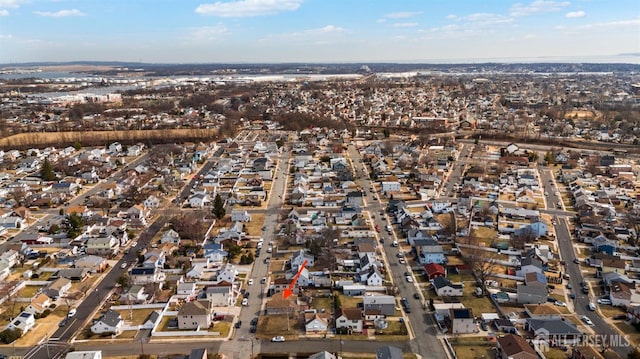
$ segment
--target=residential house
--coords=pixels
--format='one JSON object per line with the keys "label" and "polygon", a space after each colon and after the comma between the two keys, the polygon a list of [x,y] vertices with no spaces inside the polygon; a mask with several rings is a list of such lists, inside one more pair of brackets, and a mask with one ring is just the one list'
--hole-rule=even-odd
{"label": "residential house", "polygon": [[532,256],[520,259],[520,267],[516,270],[516,276],[523,277],[529,273],[543,273],[542,265],[542,261]]}
{"label": "residential house", "polygon": [[388,316],[395,315],[395,310],[396,304],[395,297],[387,295],[372,295],[363,297],[363,309],[365,312],[371,310],[378,310],[382,314]]}
{"label": "residential house", "polygon": [[108,256],[115,255],[118,251],[120,244],[120,240],[116,237],[112,235],[102,235],[98,237],[91,237],[87,239],[86,246],[86,250],[87,254],[92,254],[97,255]]}
{"label": "residential house", "polygon": [[164,233],[161,238],[160,241],[161,244],[168,243],[179,245],[180,243],[180,237],[178,233],[174,230],[170,229]]}
{"label": "residential house", "polygon": [[306,261],[306,267],[313,267],[315,264],[315,260],[313,256],[314,255],[306,254],[305,250],[301,249],[293,253],[290,260],[291,266],[291,270],[298,271],[301,265]]}
{"label": "residential house", "polygon": [[221,266],[224,261],[228,256],[228,252],[224,251],[222,243],[216,243],[208,242],[203,245],[204,257],[208,259],[210,264],[214,265]]}
{"label": "residential house", "polygon": [[228,285],[226,286],[211,286],[207,287],[205,291],[206,295],[206,299],[211,302],[212,306],[221,307],[227,307],[233,305],[233,290],[232,286]]}
{"label": "residential house", "polygon": [[89,277],[89,271],[84,268],[62,268],[57,271],[52,275],[51,279],[66,278],[74,282],[80,282],[84,280]]}
{"label": "residential house", "polygon": [[496,347],[501,358],[520,359],[538,359],[538,355],[525,338],[514,334],[508,334],[498,338]]}
{"label": "residential house", "polygon": [[352,207],[362,207],[363,205],[363,193],[360,191],[351,191],[346,194],[346,199],[345,197],[346,202],[345,204]]}
{"label": "residential house", "polygon": [[517,283],[517,302],[521,304],[541,304],[546,302],[548,296],[547,283],[546,277],[542,273],[530,272],[525,275],[525,283]]}
{"label": "residential house", "polygon": [[245,210],[233,210],[231,214],[231,221],[234,222],[251,222],[251,215]]}
{"label": "residential house", "polygon": [[328,331],[329,323],[325,314],[319,313],[304,313],[305,326],[305,330],[306,334],[326,334]]}
{"label": "residential house", "polygon": [[445,268],[441,265],[436,263],[429,263],[424,266],[427,276],[430,281],[438,277],[444,277],[446,276],[446,272]]}
{"label": "residential house", "polygon": [[75,268],[84,268],[88,270],[92,273],[98,273],[104,271],[107,267],[108,264],[106,259],[102,257],[93,255],[85,255],[87,256],[82,256],[75,260],[74,265]]}
{"label": "residential house", "polygon": [[416,240],[415,245],[418,255],[417,259],[418,259],[419,264],[424,265],[431,263],[443,264],[447,262],[447,258],[444,253],[443,247],[432,240]]}
{"label": "residential house", "polygon": [[43,293],[40,293],[33,297],[29,305],[24,311],[31,313],[35,315],[37,314],[41,314],[44,310],[48,309],[52,302],[50,297]]}
{"label": "residential house", "polygon": [[455,284],[445,277],[439,276],[434,279],[431,282],[437,295],[440,296],[447,296],[445,297],[454,296],[463,296],[463,284],[459,283]]}
{"label": "residential house", "polygon": [[135,303],[145,303],[149,296],[145,291],[145,287],[142,285],[133,285],[124,293],[120,297],[120,301],[128,304]]}
{"label": "residential house", "polygon": [[238,274],[238,272],[234,265],[230,263],[227,263],[227,264],[220,268],[217,275],[216,280],[219,282],[223,281],[227,282],[232,283],[234,282],[236,277]]}
{"label": "residential house", "polygon": [[456,334],[460,334],[473,333],[478,331],[477,325],[471,308],[465,308],[463,309],[450,309],[449,319],[450,323],[451,333]]}
{"label": "residential house", "polygon": [[153,195],[151,195],[145,199],[143,203],[144,207],[151,209],[159,208],[160,204],[161,204],[161,200],[155,196]]}
{"label": "residential house", "polygon": [[44,295],[45,294],[54,300],[64,297],[69,291],[71,289],[72,283],[68,278],[61,277],[52,281],[43,291]]}
{"label": "residential house", "polygon": [[542,319],[557,319],[561,318],[562,314],[558,308],[553,304],[547,302],[540,304],[524,304],[525,311],[531,318]]}
{"label": "residential house", "polygon": [[104,334],[108,333],[113,334],[119,334],[122,330],[123,324],[124,326],[124,321],[119,312],[109,309],[100,316],[91,326],[91,332],[95,334]]}
{"label": "residential house", "polygon": [[195,296],[197,287],[196,282],[187,282],[179,281],[177,284],[176,289],[176,293],[177,295],[190,297]]}
{"label": "residential house", "polygon": [[552,341],[557,345],[572,345],[580,342],[582,334],[570,320],[558,319],[539,319],[529,318],[526,319],[525,328],[529,333],[530,335],[550,342]]}
{"label": "residential house", "polygon": [[212,310],[211,302],[204,300],[198,300],[194,301],[188,302],[181,307],[177,314],[178,324],[178,328],[181,330],[195,330],[193,329],[205,330],[209,328],[212,322],[211,310]]}
{"label": "residential house", "polygon": [[338,332],[350,334],[353,333],[361,333],[363,330],[363,326],[364,322],[363,319],[362,310],[358,308],[342,308],[340,316],[337,317],[335,321],[335,325]]}
{"label": "residential house", "polygon": [[381,184],[381,189],[383,193],[399,192],[401,189],[401,184],[397,181],[383,181]]}
{"label": "residential house", "polygon": [[166,279],[166,275],[160,268],[153,266],[155,267],[135,267],[130,270],[130,278],[134,284],[141,285],[153,283],[157,283],[162,284]]}
{"label": "residential house", "polygon": [[207,194],[199,193],[192,195],[188,200],[191,208],[201,208],[211,203],[211,200]]}
{"label": "residential house", "polygon": [[23,311],[15,318],[8,324],[6,328],[11,330],[15,330],[19,329],[24,334],[34,327],[35,323],[35,315],[26,311]]}

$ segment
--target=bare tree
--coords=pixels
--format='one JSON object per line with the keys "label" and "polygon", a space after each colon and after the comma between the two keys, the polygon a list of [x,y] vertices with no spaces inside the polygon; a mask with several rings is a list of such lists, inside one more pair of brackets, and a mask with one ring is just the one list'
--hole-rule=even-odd
{"label": "bare tree", "polygon": [[485,283],[490,274],[494,272],[496,268],[497,253],[495,252],[478,247],[464,248],[464,260],[474,273],[476,277],[480,282],[481,287],[485,290]]}

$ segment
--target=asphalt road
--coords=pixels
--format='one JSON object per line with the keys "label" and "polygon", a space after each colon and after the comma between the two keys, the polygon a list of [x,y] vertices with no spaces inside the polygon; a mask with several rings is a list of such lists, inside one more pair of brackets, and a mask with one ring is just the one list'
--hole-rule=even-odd
{"label": "asphalt road", "polygon": [[[557,218],[557,223],[555,227],[557,243],[560,251],[561,259],[566,262],[565,269],[565,273],[569,274],[569,281],[577,298],[573,299],[574,312],[578,315],[585,315],[595,324],[592,328],[597,334],[608,340],[615,338],[617,345],[614,345],[610,348],[625,359],[632,348],[628,341],[624,338],[594,311],[589,310],[588,306],[591,301],[595,303],[596,299],[590,294],[583,294],[580,289],[583,278],[580,265],[573,262],[577,257],[574,251],[575,247],[570,233],[568,219],[564,216],[559,215]],[[554,206],[562,200],[556,195],[557,189],[557,185],[552,183],[553,179],[549,170],[540,170],[541,179],[544,183],[545,189],[549,195],[546,196],[547,204]]]}
{"label": "asphalt road", "polygon": [[[409,325],[414,338],[409,342],[409,351],[424,355],[429,354],[429,358],[447,358],[442,345],[437,338],[437,328],[431,314],[424,310],[421,301],[413,298],[413,294],[420,291],[415,282],[410,284],[405,277],[405,272],[412,272],[407,264],[400,264],[397,255],[403,247],[392,247],[394,237],[383,233],[386,225],[390,223],[386,214],[380,215],[380,211],[385,211],[384,206],[380,203],[377,193],[371,193],[372,185],[365,166],[361,161],[362,157],[354,145],[349,145],[348,150],[349,157],[352,161],[357,174],[361,174],[361,178],[358,182],[366,195],[366,204],[365,208],[371,215],[375,216],[374,223],[380,227],[381,231],[380,237],[386,238],[382,246],[386,258],[389,264],[390,271],[389,275],[393,278],[393,282],[399,291],[397,296],[408,298],[412,313],[405,313],[405,317],[409,319]],[[402,346],[397,341],[394,346]]]}
{"label": "asphalt road", "polygon": [[248,306],[244,306],[236,319],[242,321],[241,327],[235,330],[232,340],[222,344],[221,349],[230,359],[237,359],[250,358],[251,352],[256,353],[263,351],[262,347],[263,343],[250,331],[250,322],[255,317],[259,317],[262,309],[263,300],[266,296],[266,291],[269,283],[261,284],[262,278],[269,278],[269,265],[264,263],[265,257],[271,257],[272,253],[267,253],[267,249],[274,240],[278,221],[278,216],[283,203],[281,195],[285,190],[288,167],[289,157],[288,153],[280,158],[275,173],[275,177],[268,197],[268,201],[264,224],[265,228],[262,232],[263,244],[260,256],[257,256],[247,279],[253,279],[253,284],[246,287],[249,293]]}

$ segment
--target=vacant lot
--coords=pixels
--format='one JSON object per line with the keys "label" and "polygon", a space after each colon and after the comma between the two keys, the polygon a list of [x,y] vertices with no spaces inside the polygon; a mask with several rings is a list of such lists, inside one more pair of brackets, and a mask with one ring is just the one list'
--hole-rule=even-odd
{"label": "vacant lot", "polygon": [[272,315],[268,316],[264,316],[260,321],[258,327],[258,333],[265,338],[269,338],[274,336],[281,335],[290,338],[297,337],[299,328],[298,321],[292,317],[288,319],[286,315]]}
{"label": "vacant lot", "polygon": [[145,321],[154,310],[155,309],[149,308],[145,309],[125,310],[116,310],[120,314],[123,320],[131,325],[142,325]]}

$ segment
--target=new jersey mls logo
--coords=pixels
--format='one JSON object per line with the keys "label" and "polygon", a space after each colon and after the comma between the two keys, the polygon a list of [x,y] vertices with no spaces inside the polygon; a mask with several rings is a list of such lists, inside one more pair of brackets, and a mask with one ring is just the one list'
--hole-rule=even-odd
{"label": "new jersey mls logo", "polygon": [[534,345],[539,351],[544,353],[548,351],[550,347],[550,343],[552,339],[549,334],[548,330],[544,328],[540,328],[536,333],[536,336],[531,340]]}

